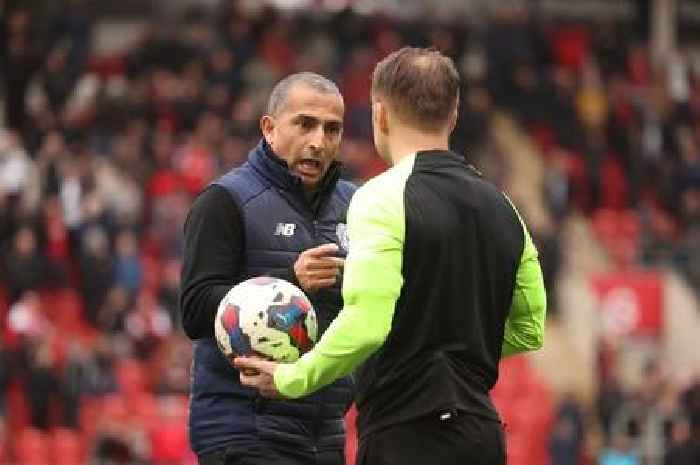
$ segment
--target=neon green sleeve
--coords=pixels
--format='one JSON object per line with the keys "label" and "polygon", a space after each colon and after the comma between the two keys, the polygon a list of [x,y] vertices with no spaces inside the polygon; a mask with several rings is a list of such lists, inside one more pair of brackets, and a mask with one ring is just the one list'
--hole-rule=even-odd
{"label": "neon green sleeve", "polygon": [[503,357],[523,352],[536,350],[542,347],[544,340],[544,333],[546,313],[546,296],[541,268],[538,259],[538,253],[525,224],[521,218],[525,239],[524,247],[519,266],[517,270],[512,302],[508,318],[506,322],[502,350]]}
{"label": "neon green sleeve", "polygon": [[410,160],[400,164],[364,185],[354,195],[348,211],[348,231],[350,247],[344,270],[343,291],[344,306],[315,347],[294,363],[280,365],[274,374],[275,385],[283,396],[294,398],[305,396],[349,373],[383,345],[390,330],[396,303],[403,285],[402,263],[405,226],[403,196],[405,180],[412,167]]}

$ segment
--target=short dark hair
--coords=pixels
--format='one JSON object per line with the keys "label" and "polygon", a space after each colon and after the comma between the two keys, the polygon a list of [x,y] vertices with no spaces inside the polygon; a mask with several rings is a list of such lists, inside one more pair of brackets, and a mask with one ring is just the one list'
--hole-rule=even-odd
{"label": "short dark hair", "polygon": [[372,90],[373,97],[381,96],[387,99],[390,106],[403,120],[422,129],[433,131],[441,129],[448,121],[458,104],[460,80],[457,70],[452,60],[435,49],[405,47],[390,54],[377,64],[373,73]]}
{"label": "short dark hair", "polygon": [[284,78],[275,85],[268,100],[267,110],[267,114],[271,115],[275,115],[284,107],[290,90],[295,84],[303,84],[319,92],[329,94],[336,94],[342,98],[341,94],[336,84],[332,81],[318,74],[310,72],[299,72],[288,76]]}

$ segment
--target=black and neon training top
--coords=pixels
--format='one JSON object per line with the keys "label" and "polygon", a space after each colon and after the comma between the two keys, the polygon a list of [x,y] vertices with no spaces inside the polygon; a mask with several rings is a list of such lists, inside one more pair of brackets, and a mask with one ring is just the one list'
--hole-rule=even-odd
{"label": "black and neon training top", "polygon": [[459,155],[442,151],[427,151],[405,157],[396,166],[366,183],[354,196],[348,214],[349,254],[346,261],[343,289],[344,307],[314,349],[295,363],[280,366],[275,373],[275,384],[282,396],[301,397],[364,364],[357,371],[358,428],[361,435],[442,409],[455,409],[489,418],[499,418],[488,394],[498,378],[498,364],[501,356],[536,349],[542,346],[545,315],[545,289],[535,247],[515,208],[504,194],[473,171]]}

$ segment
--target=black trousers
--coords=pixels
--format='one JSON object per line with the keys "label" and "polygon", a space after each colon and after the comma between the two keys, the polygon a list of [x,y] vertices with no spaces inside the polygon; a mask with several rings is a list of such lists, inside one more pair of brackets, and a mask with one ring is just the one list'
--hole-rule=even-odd
{"label": "black trousers", "polygon": [[198,465],[345,465],[345,456],[343,450],[316,451],[317,452],[296,450],[290,447],[284,447],[280,445],[266,445],[262,443],[248,446],[240,446],[234,445],[212,453],[198,456]]}
{"label": "black trousers", "polygon": [[504,436],[501,423],[472,415],[452,411],[450,412],[439,412],[410,422],[402,423],[368,435],[360,441],[356,465],[505,465],[506,460]]}

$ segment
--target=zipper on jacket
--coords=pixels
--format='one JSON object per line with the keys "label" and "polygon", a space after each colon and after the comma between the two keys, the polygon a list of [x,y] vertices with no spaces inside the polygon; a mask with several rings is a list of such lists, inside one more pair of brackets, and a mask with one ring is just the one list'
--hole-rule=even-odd
{"label": "zipper on jacket", "polygon": [[319,234],[318,227],[319,223],[318,219],[314,218],[311,222],[312,239],[314,244],[314,246],[321,245],[318,240],[319,238]]}

